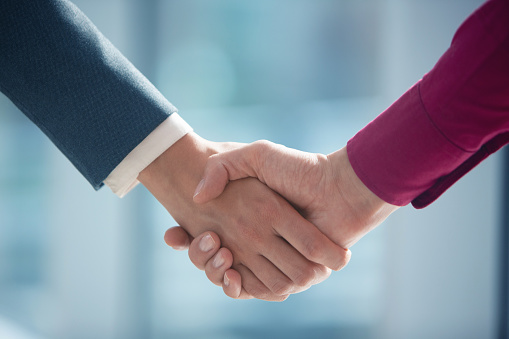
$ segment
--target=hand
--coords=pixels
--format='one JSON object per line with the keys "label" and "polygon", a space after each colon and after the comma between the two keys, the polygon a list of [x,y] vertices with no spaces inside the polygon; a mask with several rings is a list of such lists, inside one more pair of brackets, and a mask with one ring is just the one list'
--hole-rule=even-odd
{"label": "hand", "polygon": [[[191,236],[196,236],[205,231],[213,231],[221,237],[223,244],[229,248],[233,254],[233,268],[239,273],[243,283],[243,289],[237,297],[255,297],[267,300],[285,300],[289,294],[301,291],[329,276],[330,270],[316,262],[321,263],[333,269],[338,269],[344,266],[349,258],[348,252],[336,245],[325,236],[313,225],[306,220],[282,198],[255,179],[238,180],[227,187],[221,197],[207,203],[197,204],[192,201],[194,189],[201,177],[208,157],[231,148],[235,145],[213,143],[200,138],[195,133],[190,133],[177,142],[151,164],[140,174],[139,179]],[[212,250],[218,243],[211,235],[203,248]]]}
{"label": "hand", "polygon": [[[375,195],[361,182],[350,165],[345,148],[326,156],[302,152],[264,141],[261,141],[210,157],[206,167],[204,177],[196,191],[194,199],[197,203],[204,203],[219,196],[229,181],[247,177],[255,177],[280,194],[290,202],[310,221],[332,240],[344,248],[349,248],[363,236],[378,225],[398,207],[386,203]],[[208,262],[214,253],[202,255],[191,242],[190,256],[194,263],[206,269],[208,278],[215,283],[219,282],[218,277],[222,271],[214,269]],[[240,287],[240,279],[230,271],[224,272],[233,276],[228,286],[223,286],[228,295]],[[179,244],[175,235],[182,230],[175,229],[166,236],[166,241],[171,245]]]}
{"label": "hand", "polygon": [[[171,228],[166,231],[164,239],[167,244],[176,250],[184,250],[189,249],[189,256],[197,268],[205,271],[209,280],[217,285],[222,286],[225,294],[230,297],[235,298],[247,298],[252,296],[246,294],[242,290],[242,281],[240,275],[236,270],[230,269],[233,263],[233,256],[229,250],[221,246],[220,238],[215,233],[210,231],[202,234],[195,238],[190,237],[189,234],[181,227],[177,226]],[[214,246],[210,249],[203,251],[202,240],[206,239],[208,235],[214,239]],[[350,257],[350,250],[344,253],[348,255],[347,262]]]}
{"label": "hand", "polygon": [[315,225],[334,242],[344,248],[349,248],[363,236],[382,222],[399,207],[384,202],[369,190],[356,175],[348,159],[346,148],[341,149],[327,156],[303,152],[265,141],[260,141],[219,154],[210,157],[205,168],[204,176],[195,192],[194,201],[201,204],[212,200],[221,195],[228,183],[243,178],[252,177],[257,178],[285,198],[308,220]]}

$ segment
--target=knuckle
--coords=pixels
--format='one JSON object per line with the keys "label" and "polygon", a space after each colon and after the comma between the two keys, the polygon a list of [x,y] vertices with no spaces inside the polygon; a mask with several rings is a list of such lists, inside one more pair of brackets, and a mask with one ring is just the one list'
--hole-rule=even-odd
{"label": "knuckle", "polygon": [[288,295],[281,296],[281,299],[276,301],[281,302],[287,300],[289,297],[289,295]]}
{"label": "knuckle", "polygon": [[288,295],[275,296],[269,301],[276,302],[281,302],[286,300],[287,298],[288,300],[289,295],[287,294]]}
{"label": "knuckle", "polygon": [[304,251],[303,255],[311,261],[315,262],[320,263],[323,261],[324,256],[324,252],[323,245],[318,241],[314,238],[307,238],[307,239],[304,245]]}
{"label": "knuckle", "polygon": [[306,287],[310,286],[315,282],[317,278],[317,274],[313,264],[309,264],[309,265],[299,272],[299,275],[297,275],[294,281],[298,286],[302,287]]}
{"label": "knuckle", "polygon": [[260,140],[256,141],[252,144],[254,152],[254,155],[259,158],[271,149],[273,144],[269,141],[265,140]]}
{"label": "knuckle", "polygon": [[267,140],[259,140],[254,142],[253,141],[253,145],[260,149],[266,149],[270,147],[271,147],[272,144],[273,143]]}
{"label": "knuckle", "polygon": [[293,282],[286,278],[287,279],[277,279],[271,284],[270,289],[273,293],[279,296],[287,295],[293,292],[294,286]]}
{"label": "knuckle", "polygon": [[250,285],[252,284],[244,286],[245,290],[248,294],[257,299],[265,300],[269,300],[270,292],[265,286],[257,285]]}

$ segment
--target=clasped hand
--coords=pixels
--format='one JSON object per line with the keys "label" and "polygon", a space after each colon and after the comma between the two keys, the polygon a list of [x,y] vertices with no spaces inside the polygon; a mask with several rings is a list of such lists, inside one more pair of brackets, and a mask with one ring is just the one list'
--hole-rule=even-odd
{"label": "clasped hand", "polygon": [[[197,203],[193,201],[193,194],[203,174],[208,158],[212,155],[233,149],[238,144],[211,143],[190,132],[171,147],[144,170],[138,178],[170,213],[182,228],[192,237],[196,237],[206,231],[210,231],[211,237],[205,237],[201,249],[217,250],[220,237],[222,245],[229,249],[230,258],[225,258],[241,279],[243,288],[235,297],[254,297],[262,299],[279,301],[286,299],[289,294],[304,290],[328,277],[331,269],[338,269],[344,266],[349,258],[349,253],[333,242],[302,216],[284,199],[259,181],[252,178],[236,181],[229,184],[221,195],[207,202]],[[222,261],[215,261],[217,266]]]}
{"label": "clasped hand", "polygon": [[[367,189],[357,177],[349,164],[346,149],[342,149],[327,156],[302,152],[261,140],[250,145],[230,144],[215,144],[216,150],[208,153],[203,166],[203,178],[194,176],[194,182],[198,184],[195,191],[184,198],[190,216],[184,216],[184,212],[167,208],[181,226],[169,229],[165,235],[165,241],[174,248],[189,248],[190,258],[197,267],[206,271],[209,280],[218,285],[222,285],[226,295],[235,298],[258,298],[268,300],[285,300],[289,294],[299,292],[327,278],[330,274],[329,268],[337,270],[346,265],[350,257],[350,251],[346,250],[398,208],[386,203]],[[191,211],[197,211],[206,217],[195,215]]]}

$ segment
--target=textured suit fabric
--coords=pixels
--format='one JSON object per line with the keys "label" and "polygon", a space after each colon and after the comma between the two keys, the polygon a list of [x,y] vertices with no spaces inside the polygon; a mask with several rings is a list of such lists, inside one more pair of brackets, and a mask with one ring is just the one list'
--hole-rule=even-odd
{"label": "textured suit fabric", "polygon": [[96,189],[100,188],[104,179],[125,157],[134,148],[176,109],[153,86],[98,30],[76,6],[65,0],[1,0],[0,5],[0,90],[30,119],[42,130]]}
{"label": "textured suit fabric", "polygon": [[437,63],[432,70],[384,112],[357,134],[348,142],[347,149],[350,161],[354,170],[366,186],[384,201],[401,206],[412,202],[414,207],[421,208],[429,205],[465,174],[487,157],[509,142],[509,0],[489,0],[471,15],[457,31],[450,47]]}

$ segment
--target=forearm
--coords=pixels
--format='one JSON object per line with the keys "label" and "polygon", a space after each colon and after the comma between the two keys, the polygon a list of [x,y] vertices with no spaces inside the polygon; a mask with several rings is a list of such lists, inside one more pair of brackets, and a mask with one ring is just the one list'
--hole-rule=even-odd
{"label": "forearm", "polygon": [[509,40],[509,5],[507,1],[492,0],[488,2],[466,20],[457,32],[451,46],[431,71],[384,112],[348,142],[348,155],[354,170],[367,187],[386,202],[402,206],[412,202],[415,207],[422,208],[431,203],[457,180],[490,154],[509,142]]}
{"label": "forearm", "polygon": [[170,147],[165,152],[142,171],[137,178],[170,213],[191,235],[196,236],[188,226],[185,221],[184,215],[195,213],[187,208],[198,206],[193,206],[192,199],[194,190],[201,178],[206,161],[209,156],[218,152],[214,144],[201,138],[196,133],[190,132]]}
{"label": "forearm", "polygon": [[64,0],[31,1],[27,0],[6,0],[0,2],[0,77],[0,88],[53,142],[97,190],[107,176],[142,140],[176,110],[132,64],[103,36],[84,14],[71,3]]}

